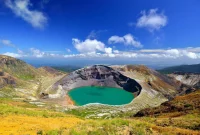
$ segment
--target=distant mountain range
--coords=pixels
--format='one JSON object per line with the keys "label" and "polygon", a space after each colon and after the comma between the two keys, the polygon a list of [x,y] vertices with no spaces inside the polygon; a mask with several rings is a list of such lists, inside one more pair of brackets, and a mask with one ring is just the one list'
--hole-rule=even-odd
{"label": "distant mountain range", "polygon": [[168,74],[176,72],[192,73],[200,73],[200,64],[195,64],[191,65],[185,65],[175,66],[164,68],[156,71],[159,71],[161,73]]}

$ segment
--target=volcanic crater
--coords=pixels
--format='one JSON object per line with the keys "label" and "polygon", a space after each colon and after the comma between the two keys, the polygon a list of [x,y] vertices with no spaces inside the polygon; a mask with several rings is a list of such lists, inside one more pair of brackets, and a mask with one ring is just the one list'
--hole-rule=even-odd
{"label": "volcanic crater", "polygon": [[[66,96],[72,100],[70,96],[69,91],[73,90],[76,88],[81,88],[85,86],[94,86],[95,90],[92,92],[95,92],[96,88],[97,87],[108,88],[116,88],[116,93],[120,89],[133,95],[134,95],[134,98],[138,96],[142,90],[142,86],[135,80],[125,76],[118,71],[110,67],[103,65],[95,65],[87,67],[75,71],[65,76],[60,80],[53,84],[48,93],[54,93],[52,94],[47,94],[43,93],[44,97],[43,98],[47,97],[52,99],[53,98],[57,98]],[[123,94],[122,92],[122,95],[111,94],[109,99],[116,98],[116,100],[120,100],[121,97],[122,99]],[[91,98],[89,97],[82,97],[80,96],[84,96],[84,94],[79,94],[80,98]],[[114,97],[115,95],[119,97]]]}

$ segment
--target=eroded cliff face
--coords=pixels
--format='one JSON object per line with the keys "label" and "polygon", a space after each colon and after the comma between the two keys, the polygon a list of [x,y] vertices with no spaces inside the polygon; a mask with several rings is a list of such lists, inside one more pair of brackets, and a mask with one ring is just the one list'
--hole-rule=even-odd
{"label": "eroded cliff face", "polygon": [[102,65],[94,65],[94,66],[83,68],[75,71],[64,77],[53,85],[50,90],[51,91],[57,91],[57,95],[49,95],[49,97],[55,97],[64,96],[65,94],[65,92],[60,92],[63,91],[67,91],[77,87],[88,86],[100,86],[113,87],[122,88],[122,89],[132,93],[136,96],[135,97],[139,95],[142,89],[141,85],[136,81],[135,80],[125,76],[116,70],[115,70],[110,67]]}
{"label": "eroded cliff face", "polygon": [[200,73],[186,73],[180,72],[176,72],[172,74],[167,75],[177,80],[177,81],[181,81],[180,82],[191,87],[198,88],[200,88]]}
{"label": "eroded cliff face", "polygon": [[[160,73],[145,66],[141,65],[123,65],[125,66],[115,65],[117,66],[113,66],[113,68],[119,71],[123,74],[128,77],[133,78],[138,81],[141,85],[145,85],[148,93],[149,91],[150,93],[151,89],[161,94],[168,99],[172,99],[177,94],[181,91],[181,83],[177,82],[174,78],[171,78]],[[144,88],[144,86],[141,87]]]}
{"label": "eroded cliff face", "polygon": [[16,82],[14,77],[10,76],[9,74],[4,72],[0,70],[0,88],[2,88],[7,85],[15,86]]}

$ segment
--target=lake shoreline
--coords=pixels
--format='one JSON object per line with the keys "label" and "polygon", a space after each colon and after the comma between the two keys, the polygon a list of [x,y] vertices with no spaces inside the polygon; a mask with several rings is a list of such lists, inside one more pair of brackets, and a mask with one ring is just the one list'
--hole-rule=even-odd
{"label": "lake shoreline", "polygon": [[[111,87],[97,86],[82,86],[84,87],[80,87],[73,89],[72,89],[69,91],[68,91],[67,95],[69,99],[70,103],[73,103],[73,105],[78,106],[99,105],[114,106],[122,106],[131,103],[134,98],[134,97],[133,93],[127,92],[127,91],[120,88]],[[78,104],[79,103],[81,104]]]}

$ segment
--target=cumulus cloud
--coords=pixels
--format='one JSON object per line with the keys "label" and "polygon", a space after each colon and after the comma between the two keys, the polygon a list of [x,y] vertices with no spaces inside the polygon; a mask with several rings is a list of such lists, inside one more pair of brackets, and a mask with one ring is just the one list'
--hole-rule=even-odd
{"label": "cumulus cloud", "polygon": [[108,47],[109,48],[105,48],[105,53],[110,54],[112,54],[112,48]]}
{"label": "cumulus cloud", "polygon": [[1,43],[6,46],[15,47],[15,46],[10,40],[2,39],[4,40],[0,40]]}
{"label": "cumulus cloud", "polygon": [[14,14],[23,19],[27,22],[31,24],[33,27],[38,28],[43,28],[47,22],[47,18],[44,14],[43,12],[35,10],[30,9],[31,4],[30,0],[5,0],[5,2],[6,6],[12,10]]}
{"label": "cumulus cloud", "polygon": [[84,41],[80,41],[79,39],[75,38],[73,38],[72,41],[73,44],[76,49],[81,53],[88,53],[100,51],[103,52],[105,51],[105,44],[100,41],[96,40],[97,39],[91,40],[92,39],[87,39]]}
{"label": "cumulus cloud", "polygon": [[122,43],[126,45],[131,45],[135,47],[138,47],[139,48],[144,46],[139,42],[141,41],[137,41],[133,36],[134,35],[128,34],[127,34],[122,37],[118,36],[114,35],[116,36],[112,36],[108,39],[108,43],[111,44]]}
{"label": "cumulus cloud", "polygon": [[144,50],[126,51],[112,50],[112,48],[105,48],[105,53],[94,53],[96,52],[90,53],[86,53],[66,55],[63,57],[68,58],[76,57],[81,58],[90,58],[88,57],[95,58],[93,57],[106,58],[112,57],[119,58],[140,58],[148,60],[150,58],[163,60],[164,59],[183,59],[187,58],[192,59],[200,59],[200,53],[192,52],[188,50],[186,49],[188,48],[178,49],[148,49]]}
{"label": "cumulus cloud", "polygon": [[141,12],[142,16],[137,20],[136,26],[140,28],[146,28],[150,31],[152,32],[156,30],[158,30],[163,27],[167,25],[167,20],[168,20],[167,16],[163,13],[157,13],[158,9],[150,9],[149,12],[143,11]]}

